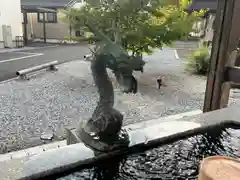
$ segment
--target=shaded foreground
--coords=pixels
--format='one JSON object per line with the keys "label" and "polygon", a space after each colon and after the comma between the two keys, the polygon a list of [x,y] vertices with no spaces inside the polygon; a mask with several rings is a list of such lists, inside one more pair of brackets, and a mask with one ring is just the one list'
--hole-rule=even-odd
{"label": "shaded foreground", "polygon": [[221,133],[221,138],[211,138],[205,134],[206,135],[200,135],[184,140],[178,141],[172,144],[167,145],[145,152],[145,153],[133,155],[125,159],[118,160],[118,159],[113,160],[96,165],[94,168],[86,169],[58,179],[59,180],[68,180],[72,179],[79,180],[85,180],[89,179],[93,180],[130,180],[149,179],[168,180],[172,179],[185,180],[196,180],[198,175],[198,168],[201,160],[205,157],[216,155],[223,155],[238,158],[240,158],[240,151],[238,143],[240,139],[239,130],[227,130]]}

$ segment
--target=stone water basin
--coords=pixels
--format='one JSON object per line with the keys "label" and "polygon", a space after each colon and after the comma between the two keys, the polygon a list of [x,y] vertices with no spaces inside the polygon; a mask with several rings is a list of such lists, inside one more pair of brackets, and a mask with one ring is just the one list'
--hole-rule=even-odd
{"label": "stone water basin", "polygon": [[[199,163],[205,157],[216,155],[223,155],[236,158],[240,158],[240,115],[239,106],[235,106],[206,113],[202,113],[190,116],[180,116],[152,120],[127,126],[130,139],[129,147],[104,154],[95,156],[95,153],[80,142],[76,142],[71,145],[30,157],[22,163],[21,167],[17,169],[14,165],[3,173],[7,175],[13,171],[17,172],[15,176],[18,180],[37,179],[77,180],[86,179],[99,180],[103,179],[110,180],[159,179],[166,180],[170,179],[189,180],[197,178]],[[70,133],[74,138],[74,128]]]}
{"label": "stone water basin", "polygon": [[88,169],[81,170],[74,172],[67,176],[58,178],[58,180],[149,180],[157,179],[155,180],[197,180],[199,164],[203,158],[215,155],[223,155],[236,158],[240,158],[240,130],[227,129],[223,129],[218,138],[212,138],[206,134],[196,136],[182,140],[147,151],[143,153],[131,155],[131,156],[119,159],[113,159],[102,162]]}

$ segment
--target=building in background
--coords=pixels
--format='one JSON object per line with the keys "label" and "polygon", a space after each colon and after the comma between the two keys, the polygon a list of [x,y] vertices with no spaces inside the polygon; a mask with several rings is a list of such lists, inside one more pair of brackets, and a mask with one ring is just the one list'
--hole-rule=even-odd
{"label": "building in background", "polygon": [[16,39],[23,36],[22,23],[21,6],[21,0],[0,0],[0,48],[5,48],[3,47],[10,48],[16,47]]}
{"label": "building in background", "polygon": [[[24,32],[26,32],[27,39],[34,39],[43,40],[44,38],[50,41],[59,41],[63,40],[67,37],[77,37],[82,35],[79,29],[72,29],[70,23],[63,21],[65,14],[60,10],[70,7],[80,7],[84,2],[84,0],[81,1],[77,0],[31,0],[21,0],[22,6],[22,10],[27,10],[27,18],[25,18],[26,28],[24,28]],[[189,37],[199,39],[205,42],[209,42],[212,41],[214,28],[213,28],[217,6],[217,0],[192,0],[191,4],[187,9],[189,12],[196,11],[203,9],[208,9],[208,10],[204,17],[199,19],[194,25],[194,31],[189,34]],[[170,0],[172,4],[177,5],[179,4],[179,0]],[[49,9],[44,12],[39,10],[38,8],[42,8]],[[43,24],[44,17],[45,13],[45,28]]]}
{"label": "building in background", "polygon": [[201,40],[201,41],[210,43],[212,41],[214,33],[214,25],[215,17],[217,9],[217,5],[218,1],[216,0],[192,0],[192,1],[191,5],[187,9],[189,12],[198,11],[202,9],[208,10],[207,11],[204,17],[199,19],[194,25],[194,31],[189,35],[192,37],[200,38]]}
{"label": "building in background", "polygon": [[[78,30],[71,29],[70,25],[66,22],[63,20],[65,16],[65,15],[61,10],[65,9],[68,7],[79,7],[85,1],[63,0],[57,0],[53,1],[49,0],[21,0],[22,2],[22,8],[26,10],[27,10],[27,20],[26,24],[27,28],[27,38],[30,39],[34,39],[43,40],[45,34],[46,36],[47,41],[54,42],[65,39],[65,37],[73,36],[77,36],[80,34]],[[44,18],[44,13],[45,15],[45,33],[44,30],[43,24]],[[40,8],[44,9],[45,7],[46,11],[46,12],[39,11]]]}

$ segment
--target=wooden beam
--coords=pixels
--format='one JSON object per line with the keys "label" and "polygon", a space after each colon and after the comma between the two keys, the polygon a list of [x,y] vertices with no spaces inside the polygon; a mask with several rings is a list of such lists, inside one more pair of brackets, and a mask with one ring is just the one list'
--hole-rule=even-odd
{"label": "wooden beam", "polygon": [[229,45],[230,40],[229,38],[231,34],[232,26],[233,25],[232,21],[234,10],[235,0],[219,0],[218,2],[218,6],[215,23],[216,23],[213,41],[213,44],[211,56],[211,60],[208,77],[207,82],[203,113],[204,112],[215,110],[221,108],[222,85],[225,81],[224,77],[224,73],[226,62],[229,57]]}
{"label": "wooden beam", "polygon": [[240,89],[240,84],[231,84],[231,88],[234,89]]}
{"label": "wooden beam", "polygon": [[[220,108],[224,108],[228,106],[230,92],[232,85],[232,83],[230,79],[229,80],[229,75],[234,75],[231,73],[233,72],[232,69],[234,66],[237,58],[237,54],[238,54],[237,50],[233,50],[229,56],[229,57],[225,66],[225,72],[223,72],[224,79],[222,80],[224,81],[221,86],[221,91],[220,104]],[[232,79],[233,76],[231,76]],[[239,74],[240,76],[240,73]]]}
{"label": "wooden beam", "polygon": [[43,37],[44,35],[43,39],[44,37],[44,43],[46,43],[46,14],[44,11],[43,16]]}
{"label": "wooden beam", "polygon": [[37,12],[41,12],[44,13],[49,12],[56,13],[57,11],[53,9],[40,7],[35,8],[39,11]]}
{"label": "wooden beam", "polygon": [[240,67],[233,66],[235,67],[227,67],[226,70],[225,74],[226,74],[225,80],[231,82],[233,84],[240,84]]}

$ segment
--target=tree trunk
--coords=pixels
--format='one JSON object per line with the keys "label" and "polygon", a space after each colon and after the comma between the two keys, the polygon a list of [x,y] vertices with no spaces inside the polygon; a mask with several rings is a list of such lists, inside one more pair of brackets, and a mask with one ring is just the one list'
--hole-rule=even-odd
{"label": "tree trunk", "polygon": [[121,35],[120,34],[120,30],[121,26],[120,28],[120,23],[118,19],[118,17],[116,17],[116,18],[112,20],[112,27],[113,31],[114,41],[116,44],[121,44],[122,42]]}

